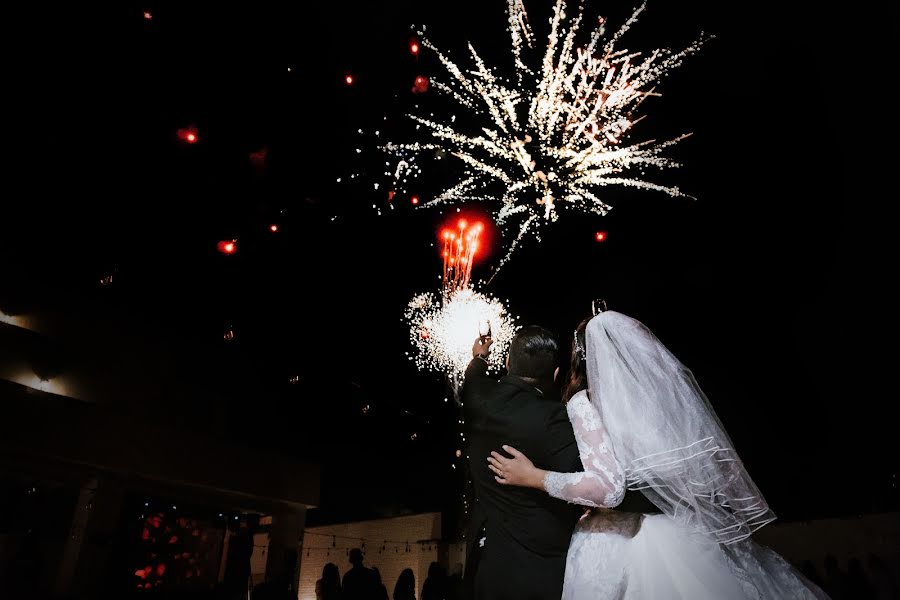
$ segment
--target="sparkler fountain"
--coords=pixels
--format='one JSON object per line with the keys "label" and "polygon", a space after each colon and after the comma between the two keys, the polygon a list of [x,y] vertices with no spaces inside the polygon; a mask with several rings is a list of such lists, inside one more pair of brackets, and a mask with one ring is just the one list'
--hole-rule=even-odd
{"label": "sparkler fountain", "polygon": [[502,301],[475,290],[471,282],[472,265],[479,247],[483,225],[460,219],[453,228],[445,229],[441,234],[443,267],[442,288],[440,294],[429,292],[416,295],[408,305],[404,316],[410,327],[410,339],[414,352],[410,357],[421,370],[439,372],[446,375],[457,401],[465,369],[471,359],[471,347],[478,335],[490,335],[494,343],[488,365],[494,369],[500,368],[507,349],[517,328],[513,318]]}

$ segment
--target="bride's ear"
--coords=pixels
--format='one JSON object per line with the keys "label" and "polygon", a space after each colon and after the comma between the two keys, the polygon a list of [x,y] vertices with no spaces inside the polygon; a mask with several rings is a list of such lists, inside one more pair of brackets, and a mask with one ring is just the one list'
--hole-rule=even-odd
{"label": "bride's ear", "polygon": [[560,369],[561,368],[557,367],[554,372],[553,379],[554,382],[556,382]]}

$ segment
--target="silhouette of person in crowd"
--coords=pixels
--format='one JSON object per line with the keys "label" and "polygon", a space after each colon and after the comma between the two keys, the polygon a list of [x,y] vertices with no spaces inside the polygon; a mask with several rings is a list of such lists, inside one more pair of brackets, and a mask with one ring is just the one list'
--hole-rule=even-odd
{"label": "silhouette of person in crowd", "polygon": [[336,564],[329,562],[323,568],[321,578],[317,580],[315,590],[316,596],[316,600],[341,600],[341,579],[339,570]]}
{"label": "silhouette of person in crowd", "polygon": [[428,574],[424,582],[421,595],[421,600],[446,600],[446,575],[441,565],[437,562],[432,562],[429,567]]}
{"label": "silhouette of person in crowd", "polygon": [[401,572],[394,589],[393,596],[393,600],[416,600],[415,589],[415,576],[413,570],[408,568]]}
{"label": "silhouette of person in crowd", "polygon": [[375,576],[376,584],[375,596],[372,597],[376,600],[390,600],[386,587],[383,583],[382,578],[380,572],[376,567],[372,567],[372,570]]}
{"label": "silhouette of person in crowd", "polygon": [[344,574],[341,591],[342,595],[342,600],[370,600],[375,597],[376,587],[376,580],[374,572],[363,565],[363,552],[358,548],[353,548],[349,554],[349,561],[353,565],[351,569]]}

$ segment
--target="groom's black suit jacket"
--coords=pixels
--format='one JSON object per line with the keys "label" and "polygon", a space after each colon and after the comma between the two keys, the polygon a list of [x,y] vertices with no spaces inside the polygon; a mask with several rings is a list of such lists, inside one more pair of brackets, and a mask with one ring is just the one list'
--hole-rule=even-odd
{"label": "groom's black suit jacket", "polygon": [[[488,467],[487,458],[492,450],[502,452],[502,445],[507,444],[523,452],[539,468],[562,472],[583,471],[574,435],[565,407],[558,398],[545,396],[541,391],[518,377],[508,376],[497,380],[487,376],[487,363],[476,357],[467,368],[462,394],[468,457],[475,498],[468,536],[469,547],[466,570],[466,577],[475,600],[559,600],[562,590],[566,556],[572,532],[581,512],[579,508],[551,497],[541,490],[498,484]],[[481,537],[487,538],[482,549],[477,543]]]}

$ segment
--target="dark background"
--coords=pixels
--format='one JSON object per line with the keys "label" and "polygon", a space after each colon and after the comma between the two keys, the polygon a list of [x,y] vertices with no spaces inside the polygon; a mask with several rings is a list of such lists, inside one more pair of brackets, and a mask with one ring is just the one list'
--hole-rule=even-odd
{"label": "dark background", "polygon": [[[206,372],[204,385],[228,407],[223,437],[324,463],[323,506],[312,521],[443,509],[454,524],[461,490],[455,414],[440,376],[418,373],[406,358],[408,332],[400,318],[413,293],[435,290],[440,266],[433,242],[445,215],[434,209],[415,210],[401,193],[389,208],[371,131],[393,132],[415,104],[441,110],[440,100],[409,92],[415,76],[444,76],[432,54],[409,54],[410,24],[426,24],[433,41],[465,63],[465,42],[470,39],[490,64],[510,67],[503,1],[206,3],[38,6],[22,19],[12,96],[22,105],[8,113],[9,127],[27,129],[23,144],[8,147],[17,160],[4,211],[2,300],[22,308],[63,307],[73,312],[128,319],[197,350],[189,355]],[[882,510],[896,506],[896,466],[891,458],[885,396],[872,383],[879,364],[858,333],[877,334],[887,313],[867,296],[873,264],[860,243],[876,238],[866,187],[876,158],[853,141],[880,80],[869,75],[870,55],[855,53],[846,35],[863,27],[854,13],[778,3],[676,3],[654,0],[622,45],[633,50],[686,46],[702,32],[717,36],[659,86],[663,97],[646,102],[639,136],[665,139],[690,130],[695,134],[669,152],[685,166],[655,179],[679,185],[697,201],[611,189],[604,196],[615,208],[607,218],[568,213],[537,242],[526,243],[489,286],[523,321],[551,325],[568,345],[572,329],[596,297],[645,322],[695,372],[760,487],[780,517],[801,518]],[[602,13],[613,30],[629,16],[632,3],[588,2],[589,20]],[[880,8],[865,19],[870,41],[886,44],[889,16]],[[532,0],[527,6],[539,40],[552,3]],[[481,280],[501,255],[497,236],[492,254],[474,272]],[[216,251],[217,241],[236,238],[239,251],[228,257]],[[196,126],[200,142],[185,145],[175,131]],[[424,200],[435,187],[427,172],[418,185]],[[252,164],[250,154],[267,148],[265,168]],[[593,240],[597,230],[608,231],[607,242]]]}

